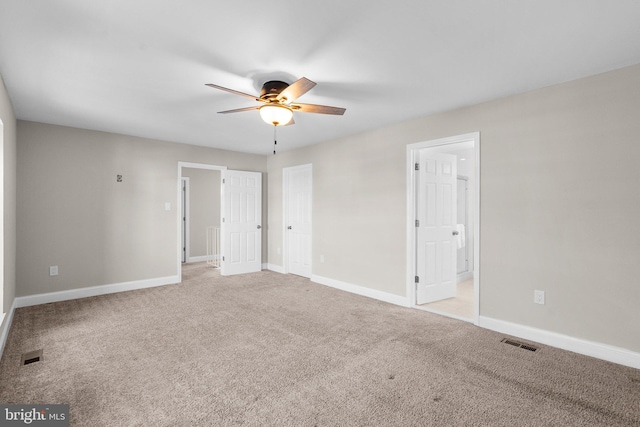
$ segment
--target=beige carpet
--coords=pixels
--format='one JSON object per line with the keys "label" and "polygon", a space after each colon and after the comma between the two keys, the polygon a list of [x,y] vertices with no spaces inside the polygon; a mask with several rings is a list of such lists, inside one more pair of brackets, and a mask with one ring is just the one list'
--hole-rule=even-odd
{"label": "beige carpet", "polygon": [[[225,278],[203,264],[185,266],[183,284],[17,309],[0,368],[0,403],[69,403],[73,426],[539,426],[640,426],[640,371],[544,346],[535,353],[499,342],[503,336],[460,321],[412,309],[406,309],[321,286],[295,276],[266,272]],[[45,360],[20,367],[20,353],[43,348]]]}

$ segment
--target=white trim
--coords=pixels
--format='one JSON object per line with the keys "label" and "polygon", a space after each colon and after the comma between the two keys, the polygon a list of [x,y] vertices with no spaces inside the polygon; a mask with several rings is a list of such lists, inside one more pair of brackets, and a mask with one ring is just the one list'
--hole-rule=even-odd
{"label": "white trim", "polygon": [[[185,262],[189,262],[190,256],[190,220],[189,216],[190,212],[190,177],[180,177],[184,187],[184,209],[181,213],[181,215],[184,219],[184,258]],[[181,227],[181,232],[183,230]],[[181,208],[182,211],[182,205]]]}
{"label": "white trim", "polygon": [[640,354],[629,350],[618,347],[577,338],[553,332],[483,316],[480,316],[478,326],[495,331],[528,340],[589,356],[634,368],[640,369]]}
{"label": "white trim", "polygon": [[282,274],[286,274],[284,268],[281,266],[269,263],[267,264],[266,265],[266,270],[273,271]]}
{"label": "white trim", "polygon": [[0,321],[0,325],[3,325],[3,328],[0,335],[0,360],[3,354],[6,342],[12,323],[16,306],[16,301],[15,298],[8,313],[4,313],[2,321],[4,321],[4,324]]}
{"label": "white trim", "polygon": [[[313,225],[313,167],[312,163],[308,163],[297,166],[282,168],[283,176],[283,198],[282,196],[283,206],[282,216],[283,220],[283,251],[282,249],[283,274],[289,274],[288,239],[287,227],[288,225],[288,199],[289,195],[288,186],[291,172],[298,170],[310,169],[311,173],[310,181],[311,193],[311,222]],[[311,259],[311,273],[313,270],[313,253]],[[310,242],[311,248],[312,246],[313,236],[311,235]]]}
{"label": "white trim", "polygon": [[[177,206],[181,206],[182,198],[181,191],[182,193],[182,168],[190,168],[212,170],[218,170],[222,171],[227,169],[227,166],[222,166],[188,162],[178,161],[177,182]],[[181,235],[182,231],[182,214],[181,209],[176,209],[177,225],[177,271],[178,283],[182,281],[182,239]]]}
{"label": "white trim", "polygon": [[464,272],[457,275],[457,282],[459,283],[463,281],[464,281],[475,278],[474,277],[474,272],[472,271],[466,271],[468,272]]}
{"label": "white trim", "polygon": [[[202,255],[204,256],[193,256],[188,258],[186,262],[186,263],[190,263],[205,262],[209,260],[209,257],[206,255]],[[216,259],[221,258],[219,255],[214,255],[213,258]]]}
{"label": "white trim", "polygon": [[187,162],[179,161],[178,163],[180,167],[187,168],[199,169],[214,170],[219,170],[219,171],[228,169],[227,168],[226,166],[199,163]]}
{"label": "white trim", "polygon": [[112,284],[81,288],[56,292],[39,294],[21,297],[16,297],[14,303],[17,308],[82,298],[102,295],[133,290],[167,285],[179,283],[179,277],[176,275],[143,280]]}
{"label": "white trim", "polygon": [[385,292],[361,286],[324,277],[312,274],[311,281],[317,283],[344,291],[375,299],[396,305],[406,307],[410,306],[409,302],[406,297]]}
{"label": "white trim", "polygon": [[[477,325],[479,321],[480,303],[480,225],[480,131],[466,134],[421,142],[406,145],[406,168],[407,172],[406,179],[407,184],[406,193],[407,204],[406,209],[406,292],[410,307],[417,308],[416,301],[416,289],[414,280],[416,268],[415,245],[415,225],[416,215],[415,196],[416,192],[415,181],[416,176],[414,168],[418,152],[422,149],[452,144],[457,144],[474,148],[475,159],[474,218],[474,251],[473,258],[474,272],[474,314],[473,323]],[[432,311],[427,308],[421,307],[425,311]]]}

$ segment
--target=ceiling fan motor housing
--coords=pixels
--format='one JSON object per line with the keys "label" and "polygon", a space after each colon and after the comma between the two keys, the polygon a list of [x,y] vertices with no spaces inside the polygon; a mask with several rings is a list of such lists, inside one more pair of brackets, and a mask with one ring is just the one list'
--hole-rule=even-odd
{"label": "ceiling fan motor housing", "polygon": [[260,99],[266,100],[274,98],[290,85],[286,83],[281,81],[267,81],[262,87],[260,94]]}

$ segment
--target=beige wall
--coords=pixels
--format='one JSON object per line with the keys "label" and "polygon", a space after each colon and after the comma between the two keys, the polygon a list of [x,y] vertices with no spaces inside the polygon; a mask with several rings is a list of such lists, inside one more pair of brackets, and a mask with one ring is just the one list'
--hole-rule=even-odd
{"label": "beige wall", "polygon": [[[341,140],[328,142],[302,149],[282,153],[269,157],[269,264],[282,265],[282,256],[277,253],[282,247],[282,168],[313,163],[313,244],[312,248],[313,264],[313,274],[400,295],[405,293],[404,274],[394,267],[405,264],[404,246],[397,251],[396,242],[404,243],[404,235],[397,236],[398,227],[404,227],[405,206],[404,173],[404,150],[387,150],[388,140],[382,130]],[[325,263],[319,263],[319,255],[324,255]]]}
{"label": "beige wall", "polygon": [[[635,66],[450,112],[429,116],[362,134],[283,153],[269,157],[269,264],[283,265],[277,249],[282,247],[282,168],[313,162],[313,274],[399,295],[405,295],[406,144],[472,132],[481,131],[481,290],[480,315],[633,350],[640,351],[640,289],[637,278],[637,260],[640,253],[640,198],[638,188],[640,180],[640,66]],[[533,289],[546,290],[546,306],[533,304]],[[325,263],[319,263],[319,255],[325,255]]]}
{"label": "beige wall", "polygon": [[190,168],[182,168],[182,177],[189,177],[189,197],[190,205],[188,210],[189,224],[189,257],[200,257],[206,255],[206,228],[210,226],[220,227],[221,207],[221,171]]}
{"label": "beige wall", "polygon": [[[18,121],[17,280],[17,295],[22,296],[177,275],[178,251],[178,161],[220,165],[233,169],[266,172],[266,157],[101,132],[22,121]],[[59,276],[50,277],[48,268],[53,265],[59,266]],[[123,182],[116,183],[116,174],[123,174]],[[171,202],[171,211],[165,211],[165,202]]]}
{"label": "beige wall", "polygon": [[16,288],[16,169],[16,121],[12,106],[1,76],[0,77],[0,118],[3,124],[3,134],[1,151],[2,171],[2,194],[3,202],[2,213],[3,221],[2,240],[3,244],[2,251],[2,261],[1,270],[3,291],[3,312],[8,314],[14,300]]}

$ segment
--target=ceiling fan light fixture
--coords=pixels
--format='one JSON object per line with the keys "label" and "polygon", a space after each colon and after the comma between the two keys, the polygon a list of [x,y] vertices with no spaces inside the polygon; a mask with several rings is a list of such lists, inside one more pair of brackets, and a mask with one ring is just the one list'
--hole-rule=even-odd
{"label": "ceiling fan light fixture", "polygon": [[268,104],[259,108],[260,115],[263,120],[268,124],[276,126],[280,126],[285,125],[290,122],[293,116],[293,111],[289,108],[286,107],[279,104]]}

